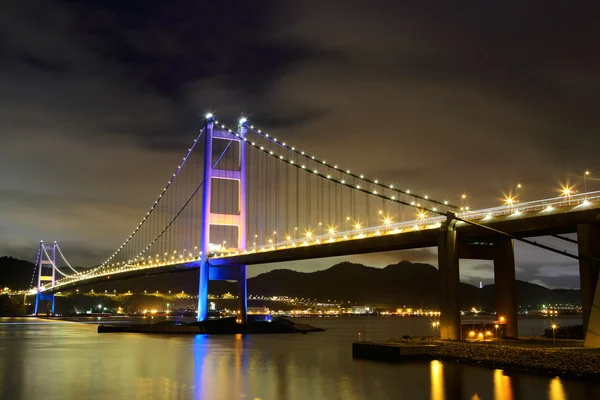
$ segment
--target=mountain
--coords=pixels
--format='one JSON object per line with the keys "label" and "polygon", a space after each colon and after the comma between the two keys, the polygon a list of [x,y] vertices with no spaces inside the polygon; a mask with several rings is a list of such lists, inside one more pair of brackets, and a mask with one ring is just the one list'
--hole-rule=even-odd
{"label": "mountain", "polygon": [[[437,306],[439,302],[438,270],[432,265],[405,261],[382,268],[376,268],[348,262],[339,263],[328,269],[309,273],[280,269],[261,274],[247,280],[248,292],[253,295],[303,297],[324,301],[331,300],[356,302],[362,304],[379,304],[393,307],[406,305],[417,306]],[[162,275],[134,278],[126,280],[109,282],[82,287],[85,291],[93,288],[96,292],[116,290],[120,292],[127,291],[184,291],[188,293],[197,292],[198,271],[187,271]],[[551,290],[542,286],[517,280],[517,298],[519,305],[524,306],[548,303],[580,303],[580,291],[563,289]],[[9,257],[1,257],[0,262],[0,287],[8,286],[12,289],[24,289],[30,287],[34,264]],[[493,308],[495,301],[495,285],[488,285],[480,289],[472,285],[461,283],[460,288],[461,306],[466,307],[476,306]],[[210,281],[209,292],[213,294],[236,293],[236,283],[221,281]]]}
{"label": "mountain", "polygon": [[13,290],[27,289],[31,287],[34,268],[34,264],[30,262],[10,257],[0,257],[0,288],[8,287]]}
{"label": "mountain", "polygon": [[[403,261],[383,268],[375,268],[348,262],[343,262],[325,270],[308,273],[299,272],[285,269],[271,271],[248,279],[248,292],[254,295],[303,297],[324,301],[331,300],[357,302],[363,304],[379,304],[392,306],[413,305],[437,306],[439,302],[439,293],[438,270],[429,264],[415,263]],[[547,303],[580,303],[580,290],[559,289],[552,290],[539,285],[517,280],[516,288],[518,305],[524,306]],[[493,309],[495,305],[495,285],[488,285],[480,289],[470,284],[460,283],[460,298],[462,307],[478,306]],[[215,294],[227,292],[235,293],[235,284],[227,282],[211,282],[210,292]]]}

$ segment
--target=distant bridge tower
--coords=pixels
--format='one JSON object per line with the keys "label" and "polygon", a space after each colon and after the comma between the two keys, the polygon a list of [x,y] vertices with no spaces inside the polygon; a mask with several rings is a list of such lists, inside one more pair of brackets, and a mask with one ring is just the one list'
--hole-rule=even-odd
{"label": "distant bridge tower", "polygon": [[[247,177],[246,146],[243,141],[247,133],[247,123],[245,118],[240,119],[237,136],[225,129],[220,129],[214,126],[214,117],[210,114],[206,117],[204,135],[205,140],[204,159],[203,197],[200,248],[201,253],[200,266],[198,305],[198,320],[202,321],[207,318],[208,306],[208,280],[236,280],[238,284],[238,303],[237,323],[246,323],[247,307],[246,265],[211,266],[208,261],[209,253],[215,250],[211,247],[221,244],[211,244],[211,227],[222,226],[233,226],[237,228],[237,251],[246,251],[247,240],[246,213],[246,183]],[[237,182],[238,188],[237,209],[231,214],[226,214],[214,212],[211,202],[212,184],[214,180],[229,180]],[[237,166],[234,170],[218,168],[218,159],[213,160],[213,139],[238,142],[238,155]]]}
{"label": "distant bridge tower", "polygon": [[[45,246],[42,240],[40,244],[38,256],[37,272],[38,276],[37,283],[37,290],[35,304],[34,314],[38,315],[40,301],[51,301],[51,314],[54,315],[55,307],[54,294],[45,294],[40,292],[41,287],[46,283],[49,282],[51,286],[55,286],[56,276],[56,269],[55,271],[56,259],[57,245],[56,240],[52,246]],[[48,251],[51,251],[51,260],[44,259]]]}

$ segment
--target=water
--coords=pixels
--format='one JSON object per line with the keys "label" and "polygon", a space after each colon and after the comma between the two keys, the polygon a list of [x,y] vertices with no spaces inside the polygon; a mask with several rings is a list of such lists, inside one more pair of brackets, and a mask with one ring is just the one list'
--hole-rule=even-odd
{"label": "water", "polygon": [[[96,334],[96,325],[34,319],[0,319],[0,398],[13,400],[42,398],[47,399],[259,399],[349,399],[446,399],[600,399],[600,383],[573,381],[532,374],[515,373],[435,361],[410,362],[399,364],[391,364],[351,359],[351,342],[358,339],[358,332],[365,339],[384,339],[410,332],[414,335],[430,333],[429,320],[421,318],[346,317],[342,318],[302,319],[307,323],[326,328],[326,332],[309,334],[206,336],[173,336],[126,334]],[[541,331],[546,321],[537,319]]]}

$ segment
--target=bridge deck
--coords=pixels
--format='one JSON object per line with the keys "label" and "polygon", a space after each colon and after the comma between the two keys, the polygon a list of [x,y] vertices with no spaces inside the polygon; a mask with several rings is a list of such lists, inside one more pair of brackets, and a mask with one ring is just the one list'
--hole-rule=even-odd
{"label": "bridge deck", "polygon": [[[356,239],[341,240],[280,249],[210,258],[210,265],[252,265],[321,258],[410,249],[432,247],[437,246],[438,229],[431,228],[392,234],[384,234]],[[475,220],[492,228],[520,237],[529,237],[577,232],[577,224],[596,222],[600,221],[600,202],[595,202],[584,206],[573,206],[557,207],[550,210],[538,210]],[[140,267],[113,272],[60,284],[52,288],[48,288],[43,292],[50,293],[96,283],[152,275],[186,271],[199,268],[199,261],[190,261],[177,264],[157,266]],[[457,226],[459,242],[492,242],[499,234],[481,228],[459,222]]]}

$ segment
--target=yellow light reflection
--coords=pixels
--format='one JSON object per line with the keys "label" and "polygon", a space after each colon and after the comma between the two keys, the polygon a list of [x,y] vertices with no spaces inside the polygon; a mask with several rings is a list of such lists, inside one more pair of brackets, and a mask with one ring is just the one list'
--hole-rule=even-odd
{"label": "yellow light reflection", "polygon": [[550,381],[549,388],[549,399],[552,400],[563,400],[567,399],[563,386],[562,382],[557,376]]}
{"label": "yellow light reflection", "polygon": [[430,364],[430,381],[431,389],[430,387],[431,396],[431,400],[444,400],[445,396],[443,382],[443,364],[437,360],[433,360]]}
{"label": "yellow light reflection", "polygon": [[496,369],[494,372],[494,400],[512,400],[514,399],[510,377],[504,375],[502,370]]}

